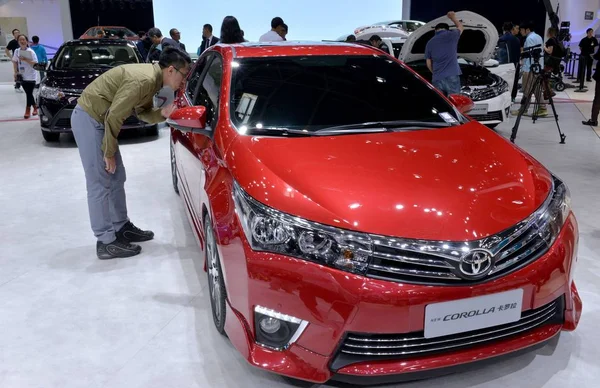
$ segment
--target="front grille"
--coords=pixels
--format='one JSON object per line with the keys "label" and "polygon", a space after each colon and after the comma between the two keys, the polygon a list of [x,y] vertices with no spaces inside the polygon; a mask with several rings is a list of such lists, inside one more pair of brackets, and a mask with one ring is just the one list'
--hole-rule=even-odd
{"label": "front grille", "polygon": [[514,336],[522,336],[535,329],[550,324],[562,324],[564,320],[564,295],[554,301],[541,307],[523,312],[519,321],[511,323],[468,332],[432,338],[424,338],[424,331],[401,334],[381,334],[347,333],[331,365],[331,369],[335,371],[345,366],[356,363],[383,360],[400,360],[447,352],[502,341]]}
{"label": "front grille", "polygon": [[470,115],[470,117],[477,121],[502,121],[503,119],[502,111],[497,111],[493,112],[489,112],[488,114],[480,115]]}

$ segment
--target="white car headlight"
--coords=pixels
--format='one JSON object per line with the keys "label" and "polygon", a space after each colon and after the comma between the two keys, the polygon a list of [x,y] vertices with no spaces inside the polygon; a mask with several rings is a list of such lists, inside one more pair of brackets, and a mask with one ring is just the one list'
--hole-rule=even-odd
{"label": "white car headlight", "polygon": [[349,272],[363,274],[366,270],[372,251],[372,239],[367,235],[315,223],[304,219],[280,212],[257,201],[240,188],[238,184],[234,182],[234,198],[237,213],[242,225],[245,235],[253,250],[268,252],[290,256],[314,262]]}
{"label": "white car headlight", "polygon": [[59,89],[54,87],[42,86],[39,93],[40,97],[53,100],[59,100],[64,97],[64,93]]}

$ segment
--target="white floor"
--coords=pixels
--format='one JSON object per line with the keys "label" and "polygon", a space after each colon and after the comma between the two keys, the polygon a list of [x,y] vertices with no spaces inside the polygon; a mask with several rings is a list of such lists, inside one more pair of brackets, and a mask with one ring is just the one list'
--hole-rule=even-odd
{"label": "white floor", "polygon": [[[89,228],[83,172],[72,136],[63,136],[59,145],[48,145],[42,139],[37,120],[6,122],[21,117],[25,96],[14,92],[11,85],[3,84],[0,90],[0,388],[141,387],[291,387],[289,380],[249,367],[224,337],[218,336],[213,328],[206,286],[206,275],[198,265],[199,251],[185,217],[180,199],[171,189],[168,138],[164,128],[158,138],[133,137],[122,141],[122,152],[128,176],[127,191],[130,216],[135,224],[155,230],[156,240],[143,244],[144,253],[136,258],[103,262],[95,258],[95,240]],[[578,331],[562,334],[558,340],[542,349],[469,372],[432,380],[401,385],[408,388],[438,387],[453,388],[476,387],[578,388],[597,387],[600,374],[600,332],[594,327],[600,320],[600,138],[591,128],[582,126],[583,112],[588,115],[592,105],[588,103],[559,103],[560,124],[567,135],[567,145],[559,145],[554,120],[544,119],[534,125],[525,118],[516,142],[562,177],[571,188],[573,203],[581,227],[580,258],[576,279],[584,304],[584,312]],[[506,123],[498,129],[501,134],[508,137],[511,125]],[[574,98],[589,99],[588,95],[573,94]]]}

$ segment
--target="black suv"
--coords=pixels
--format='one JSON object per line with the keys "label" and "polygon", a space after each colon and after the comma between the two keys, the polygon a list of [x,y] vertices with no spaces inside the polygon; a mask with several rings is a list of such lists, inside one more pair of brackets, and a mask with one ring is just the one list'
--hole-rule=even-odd
{"label": "black suv", "polygon": [[[142,63],[143,59],[134,44],[126,40],[112,39],[88,40],[70,40],[61,46],[51,62],[45,77],[41,82],[38,103],[42,133],[45,140],[49,142],[54,142],[59,140],[60,133],[71,132],[70,116],[78,98],[85,87],[104,72],[116,66],[131,63]],[[123,124],[123,129],[144,129],[148,135],[158,135],[158,127],[144,122],[131,115]]]}

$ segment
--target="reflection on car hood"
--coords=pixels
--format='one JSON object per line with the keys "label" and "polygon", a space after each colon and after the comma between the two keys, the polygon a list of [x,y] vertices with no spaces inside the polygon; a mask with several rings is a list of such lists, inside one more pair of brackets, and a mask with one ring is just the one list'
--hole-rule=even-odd
{"label": "reflection on car hood", "polygon": [[471,122],[466,125],[444,129],[407,132],[326,137],[283,138],[239,136],[227,153],[227,163],[233,167],[234,177],[249,194],[261,202],[281,211],[328,225],[383,235],[418,239],[463,241],[479,239],[499,232],[524,219],[543,203],[551,188],[551,175],[539,163],[493,132],[477,123]]}
{"label": "reflection on car hood", "polygon": [[55,87],[65,89],[82,90],[94,80],[109,68],[104,69],[96,68],[97,69],[83,70],[78,69],[76,70],[57,70],[49,71],[44,81],[44,86]]}

